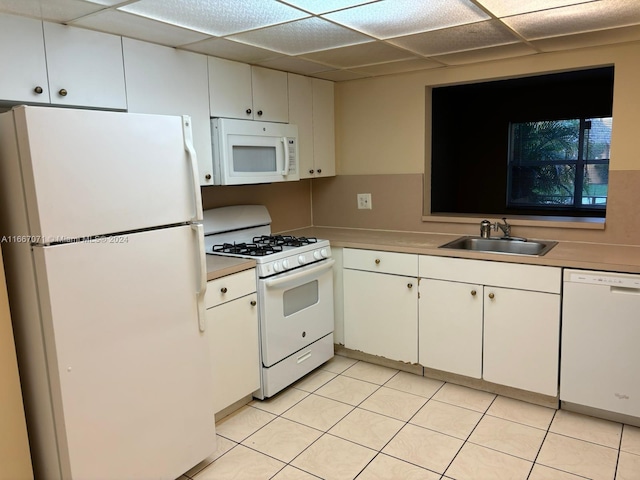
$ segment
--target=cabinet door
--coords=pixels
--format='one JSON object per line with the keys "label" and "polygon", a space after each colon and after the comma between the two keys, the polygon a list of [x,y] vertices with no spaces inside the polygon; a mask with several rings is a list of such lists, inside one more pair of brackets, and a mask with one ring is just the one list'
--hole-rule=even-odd
{"label": "cabinet door", "polygon": [[419,322],[419,363],[427,367],[481,379],[482,369],[482,357],[483,311],[482,286],[464,283],[427,279],[420,279]]}
{"label": "cabinet door", "polygon": [[345,347],[394,360],[416,363],[418,358],[417,291],[416,278],[344,269],[344,313]]}
{"label": "cabinet door", "polygon": [[285,72],[259,67],[251,67],[252,77],[252,84],[254,119],[256,120],[287,123],[289,120],[288,109],[287,75]]}
{"label": "cabinet door", "polygon": [[258,296],[254,293],[207,310],[207,320],[206,335],[209,342],[214,384],[214,410],[218,412],[260,388],[260,370],[258,324],[256,301]]}
{"label": "cabinet door", "polygon": [[209,82],[210,116],[215,117],[246,119],[253,119],[252,87],[251,82],[251,66],[246,64],[208,56]]}
{"label": "cabinet door", "polygon": [[313,138],[314,154],[315,176],[335,176],[335,143],[334,120],[334,86],[333,82],[313,78]]}
{"label": "cabinet door", "polygon": [[128,111],[136,113],[179,115],[191,115],[193,138],[199,165],[200,185],[213,185],[211,135],[209,109],[205,100],[208,96],[208,81],[207,56],[130,39],[123,37],[123,50],[126,79]]}
{"label": "cabinet door", "polygon": [[51,98],[51,103],[68,106],[86,106],[100,108],[125,110],[127,109],[121,37],[93,31],[44,22],[44,33]]}
{"label": "cabinet door", "polygon": [[14,102],[36,102],[49,103],[49,94],[45,56],[42,26],[43,21],[16,16],[0,14],[0,63],[3,67],[4,71],[0,78],[0,99]]}
{"label": "cabinet door", "polygon": [[297,125],[298,129],[299,166],[300,178],[311,178],[315,176],[314,155],[313,104],[312,78],[294,74],[288,74],[288,89],[289,119],[290,123]]}
{"label": "cabinet door", "polygon": [[491,287],[484,287],[484,333],[483,378],[488,381],[517,388],[552,396],[556,396],[558,392],[560,295],[555,294]]}

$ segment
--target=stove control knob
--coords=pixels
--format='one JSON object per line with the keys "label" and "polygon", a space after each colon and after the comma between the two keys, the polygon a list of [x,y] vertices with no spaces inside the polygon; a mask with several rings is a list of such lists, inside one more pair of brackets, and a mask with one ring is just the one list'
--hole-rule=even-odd
{"label": "stove control knob", "polygon": [[327,258],[328,256],[328,252],[326,248],[322,248],[320,252],[320,253],[323,258]]}
{"label": "stove control knob", "polygon": [[303,265],[305,262],[306,261],[304,255],[300,255],[298,258],[298,263],[301,265]]}
{"label": "stove control knob", "polygon": [[279,262],[274,262],[273,266],[273,270],[276,272],[280,272],[281,270],[281,266]]}
{"label": "stove control knob", "polygon": [[288,259],[285,259],[282,263],[282,265],[284,269],[288,269],[290,268],[290,264]]}
{"label": "stove control knob", "polygon": [[319,251],[314,251],[313,256],[316,260],[321,260],[323,258],[321,252]]}

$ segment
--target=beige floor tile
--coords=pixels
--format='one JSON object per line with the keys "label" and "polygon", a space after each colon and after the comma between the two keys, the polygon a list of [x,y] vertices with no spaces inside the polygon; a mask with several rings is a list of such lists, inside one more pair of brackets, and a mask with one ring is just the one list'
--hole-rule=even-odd
{"label": "beige floor tile", "polygon": [[430,399],[444,384],[444,382],[401,371],[387,382],[384,386],[416,395],[422,396]]}
{"label": "beige floor tile", "polygon": [[296,388],[289,388],[283,391],[282,391],[275,396],[264,400],[253,400],[249,405],[262,410],[266,411],[275,415],[279,415],[306,397],[310,393]]}
{"label": "beige floor tile", "polygon": [[570,473],[581,475],[594,480],[613,480],[618,454],[617,450],[599,445],[549,432],[546,437],[541,450],[536,460],[537,463]]}
{"label": "beige floor tile", "polygon": [[285,468],[280,471],[277,475],[272,478],[272,480],[318,480],[318,477],[312,475],[288,464]]}
{"label": "beige floor tile", "polygon": [[353,378],[347,377],[341,374],[314,392],[319,395],[356,406],[362,402],[380,387],[374,384]]}
{"label": "beige floor tile", "polygon": [[392,417],[399,420],[407,421],[426,403],[427,399],[423,397],[392,389],[383,386],[370,396],[366,400],[360,404],[361,408]]}
{"label": "beige floor tile", "polygon": [[434,400],[429,400],[417,413],[409,422],[417,425],[465,440],[467,439],[470,434],[482,417],[481,413],[476,411],[441,402]]}
{"label": "beige floor tile", "polygon": [[360,361],[347,369],[342,374],[346,376],[373,383],[380,385],[382,385],[398,373],[398,370],[365,362]]}
{"label": "beige floor tile", "polygon": [[337,374],[328,371],[317,369],[304,377],[294,384],[293,383],[293,387],[307,392],[313,392],[331,380],[337,377]]}
{"label": "beige floor tile", "polygon": [[548,431],[563,435],[595,443],[613,448],[619,448],[622,432],[622,424],[589,416],[571,412],[564,410],[558,410]]}
{"label": "beige floor tile", "polygon": [[640,456],[640,428],[633,426],[628,425],[624,425],[623,430],[622,441],[621,446],[621,450],[626,452],[635,454]]}
{"label": "beige floor tile", "polygon": [[272,477],[285,466],[285,464],[258,452],[256,452],[241,445],[238,445],[196,475],[192,477],[195,480],[266,480]]}
{"label": "beige floor tile", "polygon": [[381,452],[438,473],[444,473],[451,461],[455,457],[464,441],[437,432],[413,425],[407,424],[391,441]]}
{"label": "beige floor tile", "polygon": [[295,459],[291,464],[296,467],[327,480],[352,480],[376,455],[375,451],[331,435],[324,435]]}
{"label": "beige floor tile", "polygon": [[436,392],[432,398],[436,400],[484,413],[490,406],[496,395],[453,384],[448,383]]}
{"label": "beige floor tile", "polygon": [[546,434],[546,430],[539,429],[502,419],[485,415],[482,419],[469,438],[469,442],[476,444],[530,461],[534,461],[538,453]]}
{"label": "beige floor tile", "polygon": [[216,435],[216,451],[211,455],[184,474],[188,477],[191,477],[203,469],[214,461],[237,445],[237,443],[220,436],[221,435]]}
{"label": "beige floor tile", "polygon": [[274,420],[243,441],[242,444],[248,447],[287,463],[288,463],[321,436],[322,432],[292,421],[279,417]]}
{"label": "beige floor tile", "polygon": [[638,480],[640,477],[640,456],[625,452],[620,452],[620,453],[615,480]]}
{"label": "beige floor tile", "polygon": [[454,460],[446,472],[446,476],[460,480],[478,480],[482,479],[501,480],[526,480],[533,463],[521,459],[477,445],[466,443]]}
{"label": "beige floor tile", "polygon": [[348,405],[340,402],[313,394],[305,398],[300,402],[282,414],[283,417],[323,431],[327,431],[350,412],[354,407]]}
{"label": "beige floor tile", "polygon": [[556,410],[551,408],[536,405],[502,396],[498,396],[486,412],[489,415],[501,418],[541,429],[548,429]]}
{"label": "beige floor tile", "polygon": [[357,478],[357,480],[439,480],[441,475],[384,454],[379,454],[364,470]]}
{"label": "beige floor tile", "polygon": [[339,374],[343,372],[348,368],[359,361],[342,356],[336,355],[334,357],[318,368],[322,370],[334,373]]}
{"label": "beige floor tile", "polygon": [[382,415],[358,408],[356,408],[327,432],[342,438],[376,450],[381,450],[397,432],[404,426],[404,422]]}
{"label": "beige floor tile", "polygon": [[240,442],[277,417],[270,413],[249,406],[245,406],[226,417],[216,424],[216,428],[217,434],[236,442]]}
{"label": "beige floor tile", "polygon": [[528,480],[584,480],[586,477],[578,476],[542,465],[538,464],[535,464],[529,476]]}

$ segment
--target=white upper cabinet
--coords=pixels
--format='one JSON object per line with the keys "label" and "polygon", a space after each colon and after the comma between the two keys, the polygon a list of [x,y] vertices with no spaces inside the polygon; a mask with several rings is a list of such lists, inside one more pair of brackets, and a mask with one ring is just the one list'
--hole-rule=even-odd
{"label": "white upper cabinet", "polygon": [[195,148],[199,163],[201,185],[213,185],[212,172],[212,154],[209,110],[207,102],[208,94],[208,77],[207,56],[131,39],[123,37],[123,47],[127,94],[128,112],[140,113],[178,115],[189,115],[192,120],[192,129]]}
{"label": "white upper cabinet", "polygon": [[290,123],[298,125],[299,139],[300,171],[300,178],[313,178],[329,176],[335,176],[334,106],[334,89],[333,82],[321,80],[294,74],[288,74],[289,118]]}
{"label": "white upper cabinet", "polygon": [[93,31],[44,22],[44,36],[51,102],[53,104],[69,106],[86,106],[98,108],[126,110],[127,109],[121,37]]}
{"label": "white upper cabinet", "polygon": [[209,73],[209,87],[210,113],[212,117],[233,118],[288,123],[287,77],[286,73],[214,57],[209,57],[208,61]]}
{"label": "white upper cabinet", "polygon": [[22,102],[37,103],[35,102],[50,103],[42,26],[42,22],[39,20],[9,15],[0,14],[0,63],[3,67],[3,73],[0,77],[0,100]]}

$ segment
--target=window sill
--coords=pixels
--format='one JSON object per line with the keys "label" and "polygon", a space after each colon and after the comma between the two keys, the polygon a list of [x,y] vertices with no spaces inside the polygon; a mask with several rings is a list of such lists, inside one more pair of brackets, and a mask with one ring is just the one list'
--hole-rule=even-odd
{"label": "window sill", "polygon": [[[583,217],[565,217],[519,216],[507,217],[508,223],[514,226],[518,226],[556,228],[592,230],[605,230],[605,218]],[[475,224],[484,219],[495,221],[502,219],[499,217],[482,215],[460,214],[432,214],[422,217],[423,222],[449,223],[460,224]]]}

